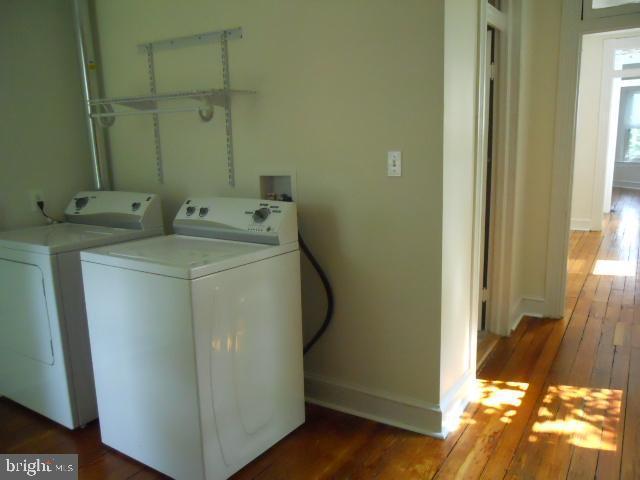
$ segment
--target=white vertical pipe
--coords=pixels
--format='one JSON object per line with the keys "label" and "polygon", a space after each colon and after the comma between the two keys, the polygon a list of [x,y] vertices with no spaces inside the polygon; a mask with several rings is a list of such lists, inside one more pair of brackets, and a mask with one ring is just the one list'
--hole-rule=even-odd
{"label": "white vertical pipe", "polygon": [[101,148],[99,134],[95,120],[91,117],[91,90],[88,66],[87,41],[93,40],[87,36],[86,28],[90,28],[86,21],[86,0],[74,0],[74,11],[76,35],[79,58],[81,69],[82,88],[89,140],[92,165],[92,172],[94,180],[94,185],[97,190],[110,190],[111,186],[108,171],[108,165],[104,162],[108,162],[105,149]]}

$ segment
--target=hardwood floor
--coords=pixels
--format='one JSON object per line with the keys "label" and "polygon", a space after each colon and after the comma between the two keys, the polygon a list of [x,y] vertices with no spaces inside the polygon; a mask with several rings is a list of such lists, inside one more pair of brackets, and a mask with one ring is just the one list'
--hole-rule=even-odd
{"label": "hardwood floor", "polygon": [[[603,232],[575,232],[571,233],[566,313],[562,320],[524,319],[510,338],[501,338],[479,373],[477,395],[466,411],[458,430],[442,441],[315,406],[307,406],[308,422],[237,474],[236,479],[421,479],[440,478],[489,479],[640,478],[640,277],[636,271],[640,233],[640,193],[620,189],[614,192],[614,210]],[[152,479],[164,477],[100,444],[97,421],[73,433],[3,398],[0,402],[0,452],[79,453],[81,479]]]}

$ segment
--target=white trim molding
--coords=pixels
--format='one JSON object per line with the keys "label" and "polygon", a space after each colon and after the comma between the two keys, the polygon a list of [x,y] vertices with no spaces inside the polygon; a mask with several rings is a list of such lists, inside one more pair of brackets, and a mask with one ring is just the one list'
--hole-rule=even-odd
{"label": "white trim molding", "polygon": [[308,402],[403,429],[443,439],[445,435],[442,428],[442,413],[438,405],[412,398],[400,396],[387,392],[374,390],[363,386],[348,383],[313,374],[306,373],[305,378],[305,395]]}
{"label": "white trim molding", "polygon": [[538,297],[521,297],[516,303],[511,315],[511,333],[517,328],[523,317],[528,316],[538,318],[544,318],[546,315],[547,307],[545,299]]}
{"label": "white trim molding", "polygon": [[[488,141],[488,131],[486,106],[488,101],[487,78],[485,71],[487,48],[487,28],[489,24],[499,30],[500,34],[497,79],[497,136],[495,140],[492,211],[489,268],[489,292],[486,329],[497,334],[505,334],[509,327],[509,302],[514,273],[513,266],[514,239],[513,234],[515,220],[514,213],[517,153],[517,136],[519,112],[521,21],[521,0],[510,0],[502,5],[502,11],[498,11],[485,0],[479,0],[479,11],[477,115],[477,132],[474,226],[473,268],[474,274],[472,289],[472,317],[477,320],[481,311],[480,291],[483,268],[485,213],[484,209],[485,187],[485,164]],[[477,323],[471,328],[477,331]]]}
{"label": "white trim molding", "polygon": [[305,373],[305,394],[307,402],[407,430],[441,439],[445,438],[458,423],[461,415],[469,401],[475,376],[473,371],[469,371],[444,395],[441,405],[341,381],[314,374]]}

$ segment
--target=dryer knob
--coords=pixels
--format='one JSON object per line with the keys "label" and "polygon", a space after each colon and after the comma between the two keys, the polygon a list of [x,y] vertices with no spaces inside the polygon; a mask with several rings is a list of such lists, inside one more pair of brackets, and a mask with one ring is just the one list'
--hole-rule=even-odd
{"label": "dryer knob", "polygon": [[263,207],[254,211],[253,216],[253,221],[256,223],[261,223],[265,220],[267,219],[271,212],[269,208]]}
{"label": "dryer knob", "polygon": [[196,207],[192,206],[188,206],[186,210],[186,215],[189,216],[193,215],[196,210]]}
{"label": "dryer knob", "polygon": [[89,200],[89,198],[87,197],[80,197],[75,199],[75,206],[76,210],[79,210],[85,207],[87,204]]}
{"label": "dryer knob", "polygon": [[137,211],[140,208],[141,204],[140,202],[136,202],[132,203],[131,207],[133,212]]}

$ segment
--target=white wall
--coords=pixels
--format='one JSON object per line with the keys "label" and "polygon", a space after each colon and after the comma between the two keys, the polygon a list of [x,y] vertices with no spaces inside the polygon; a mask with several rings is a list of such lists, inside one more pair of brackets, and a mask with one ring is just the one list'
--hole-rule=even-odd
{"label": "white wall", "polygon": [[3,0],[0,4],[0,58],[2,62],[0,69],[0,134],[0,230],[43,223],[45,219],[37,212],[32,211],[27,192],[31,189],[42,190],[49,214],[60,217],[66,204],[74,193],[92,186],[90,174],[90,160],[83,113],[79,68],[75,44],[71,0]]}
{"label": "white wall", "polygon": [[477,107],[476,100],[477,84],[478,16],[477,3],[464,0],[447,0],[445,6],[444,116],[443,167],[442,294],[441,398],[455,396],[456,387],[465,388],[460,382],[475,365],[470,356],[471,335],[472,313],[473,238]]}
{"label": "white wall", "polygon": [[545,307],[545,289],[548,219],[549,219],[551,163],[553,157],[557,79],[562,4],[556,0],[537,0],[522,2],[522,26],[521,62],[516,184],[514,208],[514,241],[513,260],[514,282],[512,293],[513,317],[518,317],[520,313],[543,314]]}
{"label": "white wall", "polygon": [[[258,175],[268,172],[296,172],[301,225],[305,239],[327,271],[336,292],[336,312],[333,325],[305,359],[305,371],[322,400],[372,416],[380,414],[379,403],[390,402],[395,406],[420,405],[418,421],[427,429],[424,412],[440,402],[440,370],[443,192],[443,54],[444,2],[376,0],[276,1],[198,0],[185,4],[167,0],[155,1],[151,17],[147,0],[98,0],[97,9],[107,95],[144,94],[148,88],[145,59],[135,48],[140,42],[242,25],[246,38],[230,42],[231,86],[258,90],[256,97],[234,100],[233,111],[237,181],[235,190],[226,185],[224,126],[218,111],[212,123],[201,123],[195,114],[163,115],[161,121],[166,184],[158,185],[155,178],[151,118],[119,118],[111,131],[116,188],[150,190],[162,194],[168,218],[187,195],[259,195]],[[156,58],[158,90],[210,88],[219,85],[218,46],[159,52]],[[304,336],[310,337],[320,321],[324,301],[314,273],[305,265],[303,271]],[[386,151],[403,151],[403,177],[386,177]],[[465,252],[451,273],[451,281],[466,281],[468,256]],[[451,213],[463,213],[463,224],[471,207],[464,204],[467,192]],[[470,116],[460,127],[464,133],[474,118],[466,103],[460,117]],[[456,284],[456,296],[468,294],[468,283]],[[449,312],[454,322],[463,322],[456,307]],[[467,182],[467,163],[460,167]],[[328,398],[339,389],[345,396]],[[460,80],[466,86],[475,78]],[[460,246],[466,247],[466,230]],[[464,46],[474,46],[465,36]],[[467,140],[460,149],[466,154]]]}
{"label": "white wall", "polygon": [[598,208],[594,213],[594,193],[596,180],[603,183],[604,179],[595,179],[596,160],[599,153],[598,141],[600,134],[600,112],[602,85],[602,70],[604,37],[600,35],[585,35],[583,41],[581,60],[576,131],[574,171],[572,197],[571,228],[575,230],[600,230],[602,215]]}

